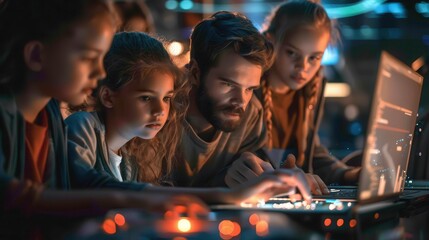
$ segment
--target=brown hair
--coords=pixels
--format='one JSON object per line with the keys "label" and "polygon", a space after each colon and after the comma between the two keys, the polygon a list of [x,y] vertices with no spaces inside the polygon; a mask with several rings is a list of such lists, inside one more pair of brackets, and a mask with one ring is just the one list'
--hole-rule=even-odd
{"label": "brown hair", "polygon": [[238,54],[247,60],[262,67],[262,70],[265,71],[270,68],[274,60],[273,55],[274,50],[272,44],[267,40],[263,36],[254,26],[251,21],[241,14],[224,11],[221,11],[214,14],[209,18],[203,20],[196,25],[191,35],[191,46],[190,57],[195,60],[200,70],[200,77],[202,80],[212,66],[216,66],[218,58],[226,49],[231,48]]}
{"label": "brown hair", "polygon": [[[115,0],[115,7],[121,19],[121,24],[118,31],[142,31],[148,33],[155,33],[155,27],[152,15],[149,9],[144,0],[135,0],[131,1],[123,0]],[[144,29],[136,28],[129,23],[134,19],[139,19],[144,22],[144,25],[138,27],[144,27]]]}
{"label": "brown hair", "polygon": [[[310,27],[322,31],[329,31],[332,43],[337,39],[338,34],[332,20],[329,17],[323,7],[319,5],[319,1],[297,0],[290,0],[277,7],[267,18],[264,25],[264,35],[270,34],[275,40],[276,44],[275,48],[278,48],[284,41],[286,37],[294,34],[299,29],[303,27]],[[323,72],[321,67],[309,83],[305,85],[303,89],[298,91],[303,91],[306,107],[304,116],[305,126],[310,126],[311,121],[309,111],[313,109],[316,103],[318,93],[320,90],[323,77]],[[267,77],[265,75],[262,80],[262,97],[266,124],[268,135],[266,145],[268,149],[272,149],[272,111],[271,113],[272,106],[271,91]],[[308,133],[308,128],[304,127],[303,138],[303,142],[297,144],[301,145],[304,152],[306,148],[306,141]],[[301,156],[297,156],[299,162],[303,160]]]}
{"label": "brown hair", "polygon": [[[139,167],[139,181],[159,183],[169,176],[174,162],[175,150],[181,136],[181,122],[185,115],[188,104],[188,93],[190,88],[179,69],[174,65],[169,55],[160,41],[142,32],[123,32],[115,34],[111,48],[106,55],[104,62],[106,70],[106,78],[99,82],[99,87],[105,86],[114,91],[116,91],[129,82],[135,79],[143,79],[155,72],[163,72],[170,73],[175,80],[174,87],[175,94],[171,101],[171,105],[167,122],[157,135],[153,139],[147,140],[136,137],[131,140],[121,148],[121,152],[126,156],[134,158]],[[105,109],[98,100],[97,109],[103,117]],[[156,169],[155,165],[161,163],[161,169]]]}

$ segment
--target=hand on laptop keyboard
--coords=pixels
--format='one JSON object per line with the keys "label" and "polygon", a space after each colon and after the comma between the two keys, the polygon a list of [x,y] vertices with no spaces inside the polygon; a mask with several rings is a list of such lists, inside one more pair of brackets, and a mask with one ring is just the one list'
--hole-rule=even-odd
{"label": "hand on laptop keyboard", "polygon": [[[329,190],[326,185],[321,178],[317,175],[309,173],[306,173],[305,176],[309,185],[310,185],[311,192],[314,196],[315,195],[329,194]],[[290,169],[297,168],[296,163],[296,159],[294,155],[289,153],[286,159],[283,164],[283,168]]]}

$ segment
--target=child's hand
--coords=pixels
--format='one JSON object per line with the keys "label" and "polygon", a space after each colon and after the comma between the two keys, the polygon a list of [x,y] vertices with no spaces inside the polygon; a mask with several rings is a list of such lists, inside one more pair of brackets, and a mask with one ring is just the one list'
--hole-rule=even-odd
{"label": "child's hand", "polygon": [[[317,175],[309,173],[306,173],[305,176],[309,185],[310,185],[311,191],[312,194],[316,195],[329,194],[330,192],[326,185],[321,178]],[[287,169],[293,169],[297,168],[296,164],[296,159],[294,155],[290,154],[287,157],[286,161],[284,163],[283,167]]]}
{"label": "child's hand", "polygon": [[310,186],[309,186],[304,173],[301,169],[297,168],[293,169],[281,169],[263,173],[262,175],[236,187],[232,188],[232,192],[230,192],[230,202],[238,204],[245,202],[255,203],[266,200],[273,196],[283,192],[291,191],[293,188],[297,187],[303,199],[310,203],[311,199]]}
{"label": "child's hand", "polygon": [[233,187],[249,181],[253,179],[267,171],[272,171],[274,170],[271,164],[264,161],[252,153],[248,152],[243,152],[239,158],[235,160],[231,167],[229,168],[227,173],[225,177],[225,182],[229,187]]}

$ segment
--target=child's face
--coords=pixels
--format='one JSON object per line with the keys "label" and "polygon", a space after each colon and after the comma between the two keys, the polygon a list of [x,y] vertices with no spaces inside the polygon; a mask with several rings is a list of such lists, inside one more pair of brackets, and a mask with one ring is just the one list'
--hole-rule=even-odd
{"label": "child's face", "polygon": [[118,124],[118,131],[125,137],[129,139],[136,137],[147,139],[152,139],[160,131],[167,121],[171,105],[171,100],[174,94],[174,80],[172,76],[167,73],[156,72],[143,79],[134,79],[113,93],[113,107],[108,109],[110,116],[113,116]]}
{"label": "child's face", "polygon": [[259,87],[262,73],[262,67],[248,61],[244,58],[232,51],[228,50],[221,54],[218,60],[218,64],[210,69],[204,79],[200,80],[201,84],[198,90],[198,96],[197,103],[200,111],[209,122],[215,127],[220,130],[228,132],[232,131],[239,126],[243,114],[253,94],[253,90]]}
{"label": "child's face", "polygon": [[315,75],[321,65],[321,60],[330,40],[330,34],[326,31],[319,31],[304,29],[297,32],[291,36],[286,36],[282,45],[277,48],[276,59],[271,71],[273,72],[282,83],[287,85],[291,90],[298,90],[304,87]]}
{"label": "child's face", "polygon": [[111,19],[107,14],[103,14],[83,23],[75,24],[70,33],[55,42],[46,45],[42,56],[43,60],[43,67],[41,71],[42,78],[41,85],[42,93],[50,97],[75,105],[81,104],[97,85],[97,81],[105,77],[105,73],[103,65],[103,59],[110,46],[114,33],[114,29],[111,23]]}

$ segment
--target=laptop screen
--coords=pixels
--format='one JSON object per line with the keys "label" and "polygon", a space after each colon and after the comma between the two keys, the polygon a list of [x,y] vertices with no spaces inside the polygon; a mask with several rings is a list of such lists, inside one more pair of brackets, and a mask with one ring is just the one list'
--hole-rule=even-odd
{"label": "laptop screen", "polygon": [[377,200],[397,195],[403,191],[413,135],[416,121],[423,79],[419,74],[415,73],[412,69],[390,55],[386,52],[382,52],[378,71],[378,75],[372,103],[371,114],[368,124],[368,130],[362,164],[362,170],[359,183],[359,201],[368,201]]}

